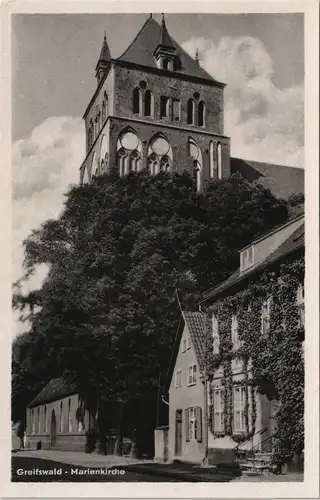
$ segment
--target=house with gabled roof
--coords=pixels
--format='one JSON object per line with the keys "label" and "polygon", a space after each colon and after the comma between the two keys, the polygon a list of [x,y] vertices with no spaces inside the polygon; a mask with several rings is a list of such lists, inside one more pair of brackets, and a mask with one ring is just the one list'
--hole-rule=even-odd
{"label": "house with gabled roof", "polygon": [[205,405],[204,354],[206,333],[209,326],[207,316],[200,312],[182,311],[179,325],[176,335],[173,353],[168,375],[169,417],[168,451],[167,456],[168,460],[178,460],[194,462],[199,462],[203,459],[206,444]]}
{"label": "house with gabled roof", "polygon": [[[167,459],[200,463],[204,461],[214,464],[234,462],[251,454],[251,461],[243,461],[242,468],[263,467],[271,460],[278,426],[278,415],[282,405],[281,400],[261,389],[263,377],[255,367],[256,357],[266,359],[266,365],[262,365],[262,373],[268,373],[269,364],[277,360],[270,358],[269,347],[276,342],[284,344],[284,349],[290,349],[290,334],[293,338],[293,352],[290,363],[294,360],[295,372],[303,380],[304,360],[304,215],[299,215],[257,239],[239,251],[239,268],[230,277],[204,294],[199,304],[199,312],[182,312],[169,370],[169,422]],[[294,389],[300,397],[298,404],[303,417],[303,383]],[[258,466],[252,457],[259,456]],[[283,355],[280,348],[274,356]],[[297,357],[297,345],[301,346]]]}

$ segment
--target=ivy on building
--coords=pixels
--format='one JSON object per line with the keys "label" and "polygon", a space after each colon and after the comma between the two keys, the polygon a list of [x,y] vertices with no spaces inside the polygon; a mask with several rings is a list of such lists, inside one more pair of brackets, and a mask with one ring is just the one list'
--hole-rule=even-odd
{"label": "ivy on building", "polygon": [[[206,310],[211,319],[213,313],[218,320],[219,330],[219,354],[213,354],[212,337],[208,334],[206,350],[206,363],[208,378],[212,381],[216,371],[219,367],[223,369],[222,386],[224,390],[224,432],[215,432],[212,424],[213,433],[218,436],[227,435],[239,443],[251,438],[256,432],[255,425],[256,415],[255,392],[266,395],[268,399],[278,402],[275,418],[276,430],[273,440],[273,459],[286,461],[291,459],[294,453],[300,454],[304,447],[304,361],[302,347],[304,336],[304,326],[300,324],[296,295],[298,286],[304,281],[304,262],[302,258],[281,265],[278,271],[266,270],[256,279],[251,279],[245,287],[236,293],[219,299]],[[237,384],[247,386],[245,406],[245,431],[241,434],[233,432],[233,414],[232,395],[233,387]],[[261,313],[263,302],[272,296],[269,330],[267,334],[262,334]],[[231,340],[231,316],[237,314],[240,348],[234,352]],[[232,360],[242,360],[244,377],[240,382],[233,381]]]}

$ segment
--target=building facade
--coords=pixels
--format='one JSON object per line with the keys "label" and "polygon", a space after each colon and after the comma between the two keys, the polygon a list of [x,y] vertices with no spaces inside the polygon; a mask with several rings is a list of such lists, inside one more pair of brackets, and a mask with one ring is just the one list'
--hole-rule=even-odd
{"label": "building facade", "polygon": [[183,312],[177,336],[175,364],[169,387],[169,410],[168,461],[176,460],[201,462],[204,456],[206,439],[205,434],[205,387],[203,375],[203,346],[205,339],[207,317],[201,313]]}
{"label": "building facade", "polygon": [[[225,281],[206,294],[200,303],[201,313],[183,313],[184,327],[178,335],[170,375],[169,402],[170,406],[169,435],[169,459],[180,459],[198,463],[206,459],[212,464],[235,461],[240,453],[260,452],[271,456],[277,444],[275,436],[282,425],[285,432],[282,416],[291,411],[294,416],[293,429],[303,425],[304,383],[304,216],[300,215],[255,241],[240,251],[240,265],[238,270]],[[190,434],[190,415],[194,426],[202,426],[200,443],[197,432]],[[303,450],[303,438],[297,433],[297,454]],[[196,365],[197,375],[190,385],[191,367]],[[296,397],[290,397],[290,389]],[[202,408],[195,411],[195,418],[193,408]],[[289,380],[294,381],[291,388]],[[290,444],[295,450],[295,443]],[[177,447],[179,441],[183,442]]]}
{"label": "building facade", "polygon": [[117,59],[112,58],[105,37],[96,69],[97,87],[84,115],[86,134],[86,157],[81,167],[80,182],[90,182],[93,177],[108,172],[115,167],[120,176],[132,171],[148,169],[151,174],[155,174],[162,170],[181,172],[186,169],[196,178],[199,191],[209,178],[223,178],[230,175],[230,139],[224,135],[223,83],[217,81],[201,67],[197,58],[193,59],[172,39],[167,30],[164,18],[160,25],[150,16],[126,51]]}
{"label": "building facade", "polygon": [[75,451],[87,451],[88,443],[88,434],[92,425],[92,418],[87,410],[82,415],[81,410],[81,401],[79,397],[75,392],[73,387],[67,386],[62,379],[52,379],[29,405],[27,409],[26,434],[27,440],[27,448],[32,449],[39,447],[43,449],[59,449]]}

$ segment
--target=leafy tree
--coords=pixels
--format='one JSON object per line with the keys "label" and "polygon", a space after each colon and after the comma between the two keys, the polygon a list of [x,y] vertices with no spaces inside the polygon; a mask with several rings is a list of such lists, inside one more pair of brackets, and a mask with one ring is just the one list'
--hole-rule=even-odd
{"label": "leafy tree", "polygon": [[[184,308],[193,308],[200,294],[225,278],[238,266],[238,250],[256,237],[285,221],[288,215],[286,203],[273,197],[269,191],[261,187],[251,185],[238,175],[208,184],[205,194],[197,194],[193,180],[187,173],[170,175],[163,172],[152,178],[146,171],[117,178],[113,176],[99,178],[91,185],[73,187],[67,195],[63,212],[58,219],[45,222],[40,229],[32,232],[25,242],[25,280],[30,277],[38,265],[47,264],[49,271],[41,289],[26,296],[15,295],[15,306],[26,312],[30,307],[32,330],[36,336],[35,346],[42,345],[42,362],[54,360],[54,371],[75,382],[86,405],[95,413],[98,407],[98,427],[101,440],[117,422],[120,441],[124,431],[139,435],[139,427],[154,426],[158,378],[166,373],[179,316],[174,290],[179,290]],[[34,385],[46,379],[30,346],[28,356],[32,358],[35,368],[32,373]],[[105,409],[116,401],[119,413],[112,415]],[[15,367],[20,378],[24,381],[24,375]],[[26,394],[30,394],[31,384],[27,386]]]}

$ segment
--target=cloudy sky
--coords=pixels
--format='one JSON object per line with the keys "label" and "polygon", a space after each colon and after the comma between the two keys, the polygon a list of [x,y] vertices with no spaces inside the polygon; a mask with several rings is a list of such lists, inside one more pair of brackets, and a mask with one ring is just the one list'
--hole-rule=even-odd
{"label": "cloudy sky", "polygon": [[[46,219],[57,216],[61,210],[64,193],[69,185],[78,181],[80,165],[84,157],[85,145],[82,115],[96,87],[94,70],[100,50],[105,29],[113,58],[120,56],[135,36],[149,14],[68,14],[13,15],[12,24],[12,83],[13,191],[13,281],[22,274],[22,242],[32,228],[36,228]],[[231,154],[243,158],[303,167],[304,123],[303,113],[304,91],[304,39],[302,14],[169,14],[166,19],[169,32],[193,57],[197,47],[200,53],[200,64],[216,78],[226,83],[225,98],[225,133],[231,137]],[[39,284],[41,274],[34,279],[33,285]],[[15,325],[16,332],[21,331],[21,326]],[[156,13],[155,18],[160,21],[160,15]]]}

